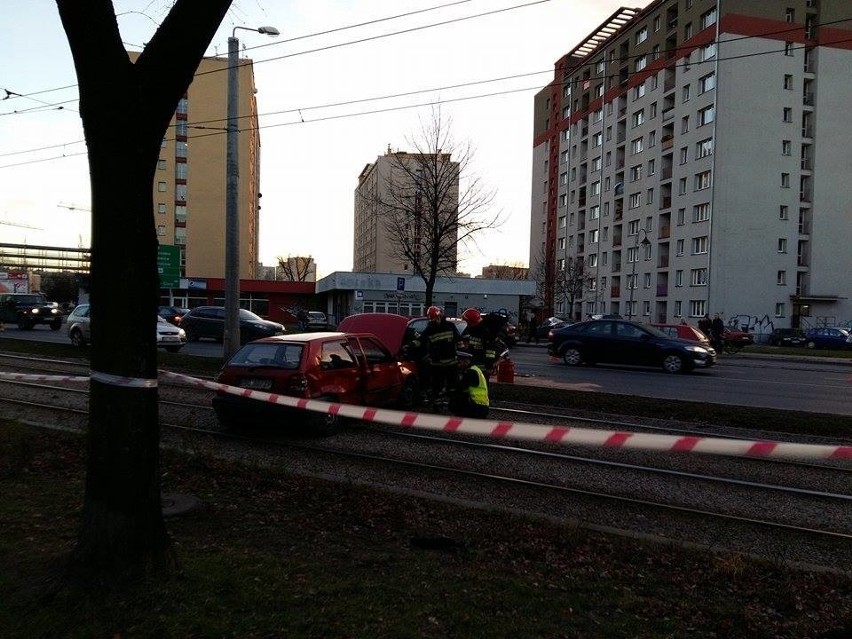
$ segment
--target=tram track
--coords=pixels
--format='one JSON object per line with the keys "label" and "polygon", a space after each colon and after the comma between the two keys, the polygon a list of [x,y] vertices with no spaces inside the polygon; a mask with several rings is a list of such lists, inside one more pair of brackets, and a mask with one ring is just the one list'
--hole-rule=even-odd
{"label": "tram track", "polygon": [[[826,566],[838,566],[838,556],[844,556],[845,565],[852,565],[852,497],[849,493],[849,466],[747,458],[723,459],[694,455],[661,455],[636,451],[584,450],[579,454],[547,444],[525,443],[523,447],[466,437],[393,430],[373,424],[348,428],[334,438],[310,441],[287,434],[245,437],[218,429],[209,402],[211,391],[162,383],[160,391],[162,437],[164,445],[194,451],[199,446],[216,457],[234,457],[343,481],[357,481],[395,491],[413,492],[435,499],[459,501],[474,507],[504,509],[628,535],[648,535],[665,540],[749,552],[773,559]],[[6,414],[13,405],[23,414],[54,415],[57,423],[80,431],[85,427],[88,388],[4,380],[0,384]],[[597,421],[602,428],[641,428],[643,423],[560,416],[560,423],[576,421],[587,425]],[[496,406],[495,413],[553,422],[555,413]],[[36,402],[33,393],[51,396]],[[69,370],[53,369],[52,374],[68,374]],[[638,463],[653,456],[656,464]]]}

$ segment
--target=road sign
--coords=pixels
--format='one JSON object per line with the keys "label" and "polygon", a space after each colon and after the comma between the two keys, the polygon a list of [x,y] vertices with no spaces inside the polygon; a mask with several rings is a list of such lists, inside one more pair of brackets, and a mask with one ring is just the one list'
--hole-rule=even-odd
{"label": "road sign", "polygon": [[172,245],[158,245],[157,265],[161,288],[175,288],[179,287],[180,273],[180,247]]}

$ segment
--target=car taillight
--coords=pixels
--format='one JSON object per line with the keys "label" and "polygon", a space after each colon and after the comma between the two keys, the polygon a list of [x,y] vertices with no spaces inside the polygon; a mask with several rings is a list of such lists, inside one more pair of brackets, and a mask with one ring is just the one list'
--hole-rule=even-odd
{"label": "car taillight", "polygon": [[289,391],[300,394],[305,392],[308,387],[308,380],[304,375],[300,374],[296,374],[291,377],[289,381]]}

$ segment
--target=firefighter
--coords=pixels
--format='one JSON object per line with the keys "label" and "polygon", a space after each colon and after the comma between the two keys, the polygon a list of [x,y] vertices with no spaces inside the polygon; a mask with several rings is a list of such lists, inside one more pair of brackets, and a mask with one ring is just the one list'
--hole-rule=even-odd
{"label": "firefighter", "polygon": [[435,306],[430,306],[427,311],[428,324],[420,334],[420,341],[425,351],[424,363],[428,369],[428,377],[431,383],[431,394],[433,406],[437,404],[442,393],[448,393],[455,387],[458,369],[457,350],[459,335],[454,325],[445,318],[442,308]]}
{"label": "firefighter", "polygon": [[462,318],[468,323],[462,335],[462,340],[467,351],[472,355],[473,363],[479,366],[488,378],[492,375],[499,352],[505,351],[505,346],[499,338],[495,329],[484,322],[480,310],[473,308],[469,308],[462,313]]}

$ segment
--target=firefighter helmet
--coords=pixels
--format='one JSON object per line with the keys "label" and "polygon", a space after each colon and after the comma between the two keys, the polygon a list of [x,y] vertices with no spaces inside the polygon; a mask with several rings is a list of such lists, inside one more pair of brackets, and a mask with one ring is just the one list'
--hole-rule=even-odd
{"label": "firefighter helmet", "polygon": [[427,310],[427,317],[431,320],[435,320],[439,319],[442,315],[442,310],[440,307],[432,305]]}
{"label": "firefighter helmet", "polygon": [[475,308],[469,308],[463,312],[462,317],[470,326],[476,326],[481,322],[482,318],[481,314],[479,310]]}

